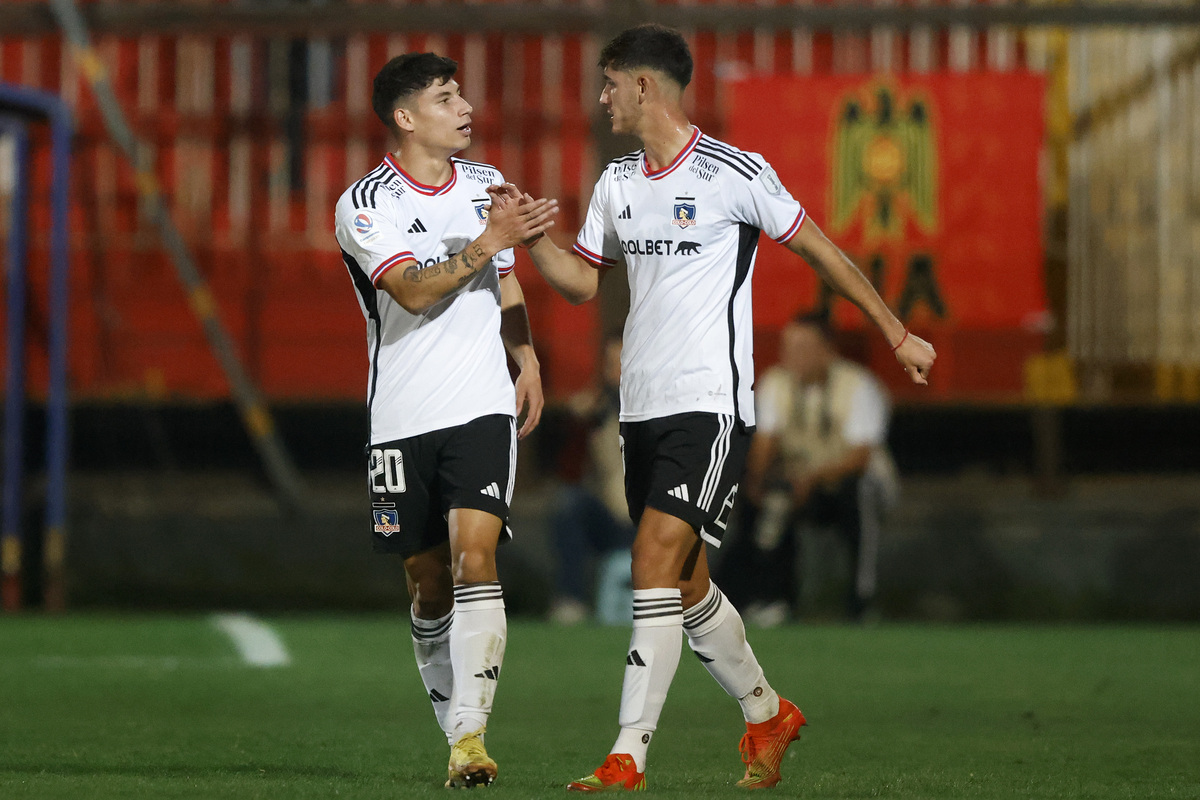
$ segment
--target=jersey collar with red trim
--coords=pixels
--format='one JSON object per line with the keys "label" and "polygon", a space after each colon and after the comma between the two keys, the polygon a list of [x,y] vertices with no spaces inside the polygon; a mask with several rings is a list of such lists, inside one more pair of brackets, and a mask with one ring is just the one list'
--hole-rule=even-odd
{"label": "jersey collar with red trim", "polygon": [[650,170],[647,157],[644,152],[640,163],[642,174],[652,180],[657,180],[667,176],[676,169],[691,153],[702,136],[700,129],[694,126],[692,136],[688,143],[672,161],[669,165],[658,171]]}
{"label": "jersey collar with red trim", "polygon": [[395,160],[390,152],[385,157],[385,161],[411,189],[423,195],[432,196],[444,194],[450,190],[455,184],[457,179],[457,170],[455,164],[451,161],[452,174],[449,180],[441,186],[428,186],[417,181],[405,172]]}

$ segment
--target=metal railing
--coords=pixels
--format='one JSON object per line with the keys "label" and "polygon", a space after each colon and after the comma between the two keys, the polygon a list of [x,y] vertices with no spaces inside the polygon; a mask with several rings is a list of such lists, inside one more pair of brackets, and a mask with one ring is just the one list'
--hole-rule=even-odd
{"label": "metal railing", "polygon": [[[720,135],[720,76],[750,71],[793,73],[1043,71],[1062,102],[1049,98],[1047,273],[1061,343],[1090,377],[1082,382],[1086,397],[1105,398],[1121,364],[1159,371],[1158,396],[1185,395],[1200,369],[1197,171],[1196,50],[1200,3],[891,3],[815,5],[797,0],[695,4],[684,2],[329,2],[308,3],[92,3],[83,8],[115,90],[145,146],[138,159],[158,172],[186,240],[197,244],[200,269],[215,278],[218,301],[238,313],[250,371],[271,395],[288,392],[254,344],[270,336],[263,303],[308,284],[320,296],[344,279],[329,230],[330,210],[345,184],[367,170],[387,143],[367,104],[369,79],[389,56],[410,49],[436,49],[459,60],[465,93],[475,106],[478,144],[467,156],[497,164],[510,179],[562,200],[564,230],[577,225],[600,163],[620,150],[597,119],[595,58],[603,39],[618,27],[652,18],[682,29],[698,60],[688,111],[704,130]],[[97,341],[115,353],[138,340],[120,310],[155,262],[142,256],[155,248],[144,206],[84,94],[79,62],[52,36],[44,3],[10,3],[0,6],[0,78],[61,92],[79,115],[81,245],[105,253],[93,263],[95,302],[110,313],[96,314]],[[140,380],[112,356],[80,388],[100,391]],[[212,387],[184,385],[181,392],[205,394]]]}
{"label": "metal railing", "polygon": [[1072,110],[1076,121],[1070,155],[1069,282],[1068,339],[1072,356],[1083,367],[1085,395],[1104,400],[1115,392],[1113,370],[1121,365],[1152,365],[1155,394],[1163,400],[1200,400],[1200,33],[1194,29],[1160,29],[1148,31],[1101,31],[1077,33],[1071,40]]}

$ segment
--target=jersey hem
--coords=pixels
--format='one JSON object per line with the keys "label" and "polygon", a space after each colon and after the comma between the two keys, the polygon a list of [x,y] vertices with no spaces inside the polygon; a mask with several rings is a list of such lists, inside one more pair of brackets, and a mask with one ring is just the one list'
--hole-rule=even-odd
{"label": "jersey hem", "polygon": [[504,415],[515,419],[515,415],[510,410],[498,409],[485,409],[480,411],[437,420],[411,429],[404,428],[390,429],[377,434],[373,424],[370,439],[371,446],[414,437],[437,431],[460,426],[482,417],[494,415]]}
{"label": "jersey hem", "polygon": [[[735,410],[732,404],[724,405],[690,405],[686,407],[665,409],[653,409],[641,412],[628,412],[622,411],[619,415],[620,422],[644,422],[689,413],[708,413],[735,416]],[[739,415],[739,422],[749,427],[753,427],[755,423],[754,417],[747,419]]]}

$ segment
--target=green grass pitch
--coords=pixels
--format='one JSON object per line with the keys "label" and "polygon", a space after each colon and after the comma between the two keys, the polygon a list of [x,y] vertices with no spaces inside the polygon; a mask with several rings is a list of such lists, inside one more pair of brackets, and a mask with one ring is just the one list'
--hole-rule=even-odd
{"label": "green grass pitch", "polygon": [[[447,751],[415,672],[405,616],[269,618],[294,659],[287,668],[257,669],[242,664],[229,640],[203,617],[69,615],[0,617],[0,798],[442,798]],[[749,632],[771,682],[800,705],[811,722],[787,756],[778,796],[816,798],[1200,798],[1200,628],[932,627],[886,625],[874,628],[807,626]],[[564,628],[514,621],[488,739],[489,749],[501,766],[497,784],[474,791],[499,798],[565,797],[564,784],[598,766],[615,736],[618,698],[628,631],[609,628]],[[738,797],[740,713],[686,648],[651,751],[647,775],[651,795],[672,798]]]}

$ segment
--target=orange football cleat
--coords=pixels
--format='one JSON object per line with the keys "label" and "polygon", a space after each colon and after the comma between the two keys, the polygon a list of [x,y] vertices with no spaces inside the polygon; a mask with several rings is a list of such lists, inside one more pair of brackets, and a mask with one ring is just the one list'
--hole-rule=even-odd
{"label": "orange football cleat", "polygon": [[625,754],[610,754],[602,765],[594,773],[567,785],[567,790],[585,792],[626,791],[643,791],[646,787],[645,775],[637,771],[636,764],[632,756]]}
{"label": "orange football cleat", "polygon": [[762,723],[747,723],[747,732],[742,738],[739,747],[746,770],[745,776],[736,783],[739,787],[753,789],[774,787],[780,780],[780,764],[789,744],[799,738],[799,728],[807,723],[804,716],[794,704],[781,697],[779,712],[772,718]]}

